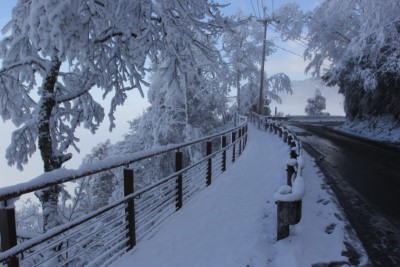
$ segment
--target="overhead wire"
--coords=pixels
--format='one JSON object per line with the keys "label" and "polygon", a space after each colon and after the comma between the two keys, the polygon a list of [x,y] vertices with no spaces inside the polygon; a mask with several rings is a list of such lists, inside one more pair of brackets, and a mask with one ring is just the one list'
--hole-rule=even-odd
{"label": "overhead wire", "polygon": [[288,49],[282,47],[274,44],[271,45],[273,46],[287,52],[302,58],[304,59],[304,56],[301,55]]}
{"label": "overhead wire", "polygon": [[254,5],[253,0],[251,0],[251,4],[253,9],[254,16],[256,17],[256,14]]}
{"label": "overhead wire", "polygon": [[[264,18],[265,20],[266,14],[265,12],[266,8],[265,0],[258,0],[257,0],[257,12],[256,10],[253,0],[251,0],[251,4],[253,9],[254,14],[257,18],[257,13],[258,10],[258,17],[261,21],[260,5],[260,1],[261,1],[261,7],[264,11]],[[300,39],[294,40],[290,40],[292,41],[298,45],[304,48],[307,48],[307,38],[300,35]],[[286,52],[294,55],[303,59],[304,59],[304,56],[297,53],[289,49],[273,44],[272,43],[273,46]],[[273,23],[271,23],[267,26],[273,26],[274,28],[270,30],[273,30],[275,33],[277,25]],[[321,64],[321,66],[323,66],[327,68],[329,68],[330,67],[325,64]],[[274,1],[272,0],[272,8],[274,5]]]}
{"label": "overhead wire", "polygon": [[257,0],[257,6],[259,18],[260,20],[261,18],[260,5],[259,0]]}

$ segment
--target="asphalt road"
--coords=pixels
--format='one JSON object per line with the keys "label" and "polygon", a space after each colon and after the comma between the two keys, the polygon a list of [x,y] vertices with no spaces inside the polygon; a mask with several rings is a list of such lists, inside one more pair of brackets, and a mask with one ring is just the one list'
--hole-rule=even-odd
{"label": "asphalt road", "polygon": [[315,158],[316,162],[325,176],[327,182],[335,193],[351,225],[357,234],[368,254],[370,259],[374,266],[382,266],[387,267],[400,266],[400,146],[376,142],[341,133],[332,129],[330,124],[314,123],[305,123],[289,122],[290,127],[296,134],[302,142],[304,149]]}

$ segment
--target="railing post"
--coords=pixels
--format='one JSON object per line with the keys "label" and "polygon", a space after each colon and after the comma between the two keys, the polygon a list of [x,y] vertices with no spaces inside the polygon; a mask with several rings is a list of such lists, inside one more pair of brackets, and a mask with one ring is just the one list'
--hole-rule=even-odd
{"label": "railing post", "polygon": [[242,128],[239,128],[238,137],[239,141],[239,145],[238,150],[239,156],[241,155],[242,151]]}
{"label": "railing post", "polygon": [[246,144],[246,128],[244,125],[242,128],[242,152],[245,148]]}
{"label": "railing post", "polygon": [[221,145],[223,150],[222,155],[222,172],[226,171],[226,148],[225,150],[227,143],[226,137],[225,135],[221,137]]}
{"label": "railing post", "polygon": [[290,147],[291,145],[291,143],[293,139],[293,136],[289,134],[288,135],[287,142]]}
{"label": "railing post", "polygon": [[[206,186],[209,186],[211,184],[212,180],[212,160],[211,156],[208,160],[207,175]],[[212,154],[212,143],[211,141],[207,141],[206,146],[206,155],[208,156]]]}
{"label": "railing post", "polygon": [[[8,250],[17,245],[16,225],[15,214],[15,210],[14,206],[7,207],[7,201],[3,201],[4,207],[0,207],[0,227],[1,247],[1,251],[4,252]],[[18,258],[15,256],[8,260],[8,267],[18,267],[19,263]]]}
{"label": "railing post", "polygon": [[232,132],[231,134],[232,134],[231,140],[233,145],[232,150],[232,162],[235,162],[236,157],[235,153],[236,155],[236,143],[235,145],[236,137],[236,132]]}
{"label": "railing post", "polygon": [[245,145],[247,145],[248,137],[248,126],[246,123],[245,130],[246,134],[245,139]]}
{"label": "railing post", "polygon": [[[136,228],[135,209],[134,198],[133,198],[127,202],[127,205],[125,209],[126,218],[128,223],[126,227],[127,231],[127,236],[128,240],[126,246],[127,244],[127,249],[128,251],[132,249],[136,244]],[[123,172],[124,180],[124,196],[128,196],[134,192],[134,173],[132,169],[124,168]]]}
{"label": "railing post", "polygon": [[[176,181],[176,210],[179,210],[183,205],[183,183],[182,174],[181,174],[177,176]],[[177,151],[175,155],[175,171],[177,172],[181,170],[182,170],[183,162],[183,157],[182,152],[178,151]]]}

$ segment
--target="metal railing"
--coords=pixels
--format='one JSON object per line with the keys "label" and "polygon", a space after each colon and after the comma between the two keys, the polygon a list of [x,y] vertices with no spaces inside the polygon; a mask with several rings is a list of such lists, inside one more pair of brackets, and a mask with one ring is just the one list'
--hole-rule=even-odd
{"label": "metal railing", "polygon": [[[0,264],[16,266],[106,266],[131,249],[144,238],[149,235],[167,218],[203,189],[212,184],[213,179],[226,170],[241,154],[247,143],[247,120],[241,117],[241,124],[236,127],[223,132],[185,143],[163,147],[144,152],[129,154],[123,157],[107,158],[107,164],[88,164],[76,170],[56,170],[50,173],[46,173],[29,182],[0,189],[0,219],[1,248],[0,259]],[[84,178],[94,174],[110,171],[119,172],[124,184],[124,195],[116,201],[74,220],[51,229],[30,239],[17,242],[15,215],[15,210],[12,199],[28,193]],[[154,158],[161,155],[169,155],[169,160],[175,164],[175,171],[166,177],[161,177],[155,182],[138,190],[134,190],[134,170],[129,165]],[[202,147],[205,153],[201,159],[185,167],[184,151],[193,146]]]}

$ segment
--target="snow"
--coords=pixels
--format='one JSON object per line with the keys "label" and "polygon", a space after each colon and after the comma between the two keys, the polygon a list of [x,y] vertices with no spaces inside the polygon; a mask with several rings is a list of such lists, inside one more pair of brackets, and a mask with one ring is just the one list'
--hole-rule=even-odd
{"label": "snow", "polygon": [[281,186],[279,190],[274,194],[274,198],[276,201],[291,202],[300,200],[304,197],[306,188],[305,187],[304,178],[300,176],[297,176],[294,181],[292,187],[285,185]]}
{"label": "snow", "polygon": [[278,136],[258,130],[250,126],[249,143],[242,155],[225,173],[213,180],[212,185],[200,193],[156,229],[150,236],[138,243],[136,247],[113,264],[114,267],[133,266],[193,267],[216,266],[242,267],[273,266],[311,266],[316,263],[345,262],[349,260],[341,254],[346,248],[344,242],[348,242],[362,255],[360,265],[365,264],[368,259],[358,240],[354,236],[337,204],[336,198],[326,184],[313,159],[306,153],[302,154],[305,164],[303,173],[305,194],[303,200],[303,213],[301,222],[291,228],[290,237],[276,242],[276,206],[273,195],[286,181],[286,164],[290,149]]}
{"label": "snow", "polygon": [[376,117],[374,118],[370,118],[370,120],[347,121],[342,125],[335,128],[335,129],[352,134],[364,137],[372,140],[381,141],[400,144],[400,123],[395,121],[389,117]]}

